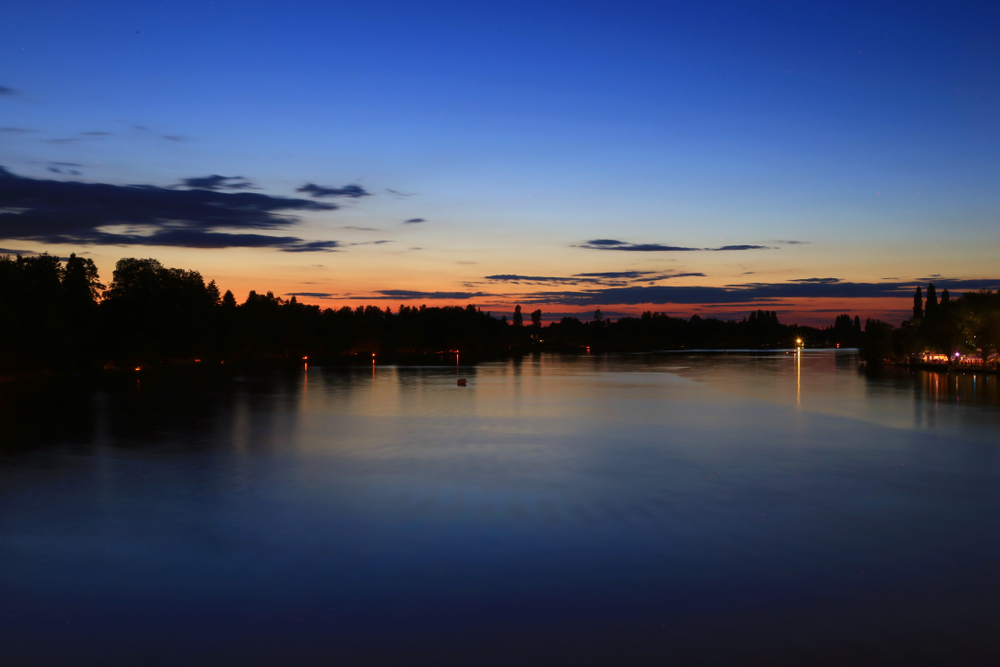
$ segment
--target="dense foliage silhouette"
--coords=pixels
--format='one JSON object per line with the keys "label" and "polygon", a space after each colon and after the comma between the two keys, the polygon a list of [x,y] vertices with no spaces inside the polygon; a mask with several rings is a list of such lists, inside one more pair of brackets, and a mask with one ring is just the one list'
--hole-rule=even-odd
{"label": "dense foliage silhouette", "polygon": [[777,348],[793,346],[799,337],[811,345],[856,345],[861,339],[860,320],[844,313],[826,330],[782,324],[774,311],[756,310],[738,322],[696,316],[686,319],[653,312],[611,321],[598,310],[588,322],[569,316],[543,326],[542,310],[531,311],[531,326],[524,326],[521,305],[513,309],[512,324],[473,305],[436,307],[400,305],[396,310],[371,305],[330,309],[252,291],[241,304],[229,290],[222,294],[214,281],[206,282],[199,272],[165,267],[156,259],[124,258],[118,262],[106,290],[92,260],[72,255],[64,261],[47,254],[29,257],[0,257],[0,371],[6,373],[115,367],[130,368],[161,363],[215,362],[309,357],[315,359],[388,353],[497,352],[537,349],[651,350],[689,348]]}
{"label": "dense foliage silhouette", "polygon": [[935,286],[930,282],[926,291],[926,302],[922,297],[921,287],[917,287],[914,295],[913,316],[898,327],[876,320],[867,320],[862,341],[865,357],[871,362],[918,360],[917,355],[932,354],[946,355],[954,360],[957,355],[964,363],[997,368],[1000,349],[1000,293],[984,290],[965,293],[953,299],[946,288],[938,301]]}

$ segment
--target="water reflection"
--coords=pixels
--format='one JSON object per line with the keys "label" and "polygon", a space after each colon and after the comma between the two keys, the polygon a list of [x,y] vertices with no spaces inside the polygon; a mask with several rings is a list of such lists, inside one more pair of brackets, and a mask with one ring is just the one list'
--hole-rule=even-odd
{"label": "water reflection", "polygon": [[[996,376],[971,372],[946,374],[903,368],[865,369],[852,351],[820,352],[809,350],[774,353],[591,355],[580,357],[538,355],[463,366],[456,354],[443,366],[400,366],[375,364],[366,374],[361,368],[310,367],[308,363],[284,370],[144,373],[106,376],[97,381],[80,378],[38,378],[0,383],[0,419],[4,426],[2,452],[60,443],[79,445],[90,443],[134,447],[179,435],[227,431],[242,420],[267,417],[255,427],[270,432],[276,413],[290,421],[281,428],[296,428],[297,415],[323,411],[374,412],[383,415],[451,415],[458,406],[469,414],[495,413],[507,417],[538,413],[532,406],[544,406],[551,393],[565,409],[565,399],[595,392],[609,381],[627,378],[630,384],[649,384],[647,391],[660,391],[668,377],[684,378],[719,391],[779,404],[787,400],[802,409],[873,421],[898,427],[935,428],[943,406],[950,419],[976,419],[955,409],[960,406],[991,410],[1000,407],[1000,384]],[[468,378],[467,396],[453,395],[454,377]],[[578,382],[602,377],[601,383]]]}
{"label": "water reflection", "polygon": [[801,371],[802,351],[801,347],[795,351],[796,381],[796,402],[797,406],[801,406]]}
{"label": "water reflection", "polygon": [[806,350],[799,353],[540,355],[474,364],[448,356],[435,366],[292,367],[287,369],[107,376],[95,382],[38,379],[0,385],[0,434],[0,641],[13,664],[385,664],[631,663],[726,664],[754,657],[768,663],[851,662],[853,645],[866,655],[933,657],[936,645],[949,646],[949,659],[1000,655],[992,633],[995,593],[1000,592],[996,429],[999,401],[993,376],[940,376],[901,369],[860,373],[857,355]]}

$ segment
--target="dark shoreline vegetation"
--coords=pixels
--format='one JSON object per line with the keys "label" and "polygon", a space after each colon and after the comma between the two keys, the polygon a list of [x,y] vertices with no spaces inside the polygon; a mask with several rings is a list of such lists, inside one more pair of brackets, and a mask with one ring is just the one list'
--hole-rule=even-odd
{"label": "dark shoreline vegetation", "polygon": [[945,292],[939,305],[930,286],[927,309],[899,328],[876,320],[861,321],[843,313],[827,328],[781,324],[773,311],[756,310],[739,322],[693,316],[687,319],[651,312],[612,321],[597,311],[589,322],[568,316],[543,327],[541,310],[535,310],[524,323],[519,305],[509,320],[470,306],[383,308],[371,305],[330,309],[251,291],[242,304],[228,291],[221,293],[214,280],[206,284],[199,272],[164,267],[155,259],[123,258],[117,264],[107,290],[92,260],[72,254],[65,262],[46,253],[30,257],[0,257],[0,374],[140,368],[161,364],[216,363],[290,359],[349,363],[360,356],[387,355],[400,359],[428,354],[455,353],[485,355],[535,351],[637,351],[694,349],[782,349],[802,345],[817,347],[862,347],[868,361],[903,360],[922,350],[974,353],[976,340],[985,359],[1000,345],[1000,299],[991,292],[970,293],[951,301]]}
{"label": "dark shoreline vegetation", "polygon": [[971,369],[997,371],[1000,366],[1000,293],[984,289],[952,298],[947,289],[943,290],[939,301],[934,284],[929,283],[925,301],[920,286],[915,288],[912,317],[897,327],[877,320],[869,321],[862,339],[862,351],[868,363],[905,363],[929,369]]}

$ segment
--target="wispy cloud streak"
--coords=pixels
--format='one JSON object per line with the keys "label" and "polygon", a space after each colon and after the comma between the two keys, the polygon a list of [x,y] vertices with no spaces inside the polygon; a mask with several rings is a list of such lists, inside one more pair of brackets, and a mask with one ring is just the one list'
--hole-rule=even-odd
{"label": "wispy cloud streak", "polygon": [[723,246],[714,248],[704,248],[666,245],[657,243],[629,243],[614,239],[593,239],[575,247],[596,250],[638,252],[683,252],[765,250],[776,249],[769,246],[744,244]]}

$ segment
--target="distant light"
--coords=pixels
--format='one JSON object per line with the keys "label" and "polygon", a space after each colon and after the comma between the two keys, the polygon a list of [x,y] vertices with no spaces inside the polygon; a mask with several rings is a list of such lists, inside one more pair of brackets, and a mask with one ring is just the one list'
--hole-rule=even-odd
{"label": "distant light", "polygon": [[201,361],[200,359],[196,359],[194,360],[196,363],[200,363]]}
{"label": "distant light", "polygon": [[142,370],[141,369],[141,367],[137,367],[133,370],[138,371]]}
{"label": "distant light", "polygon": [[308,360],[309,357],[308,356],[304,356],[303,355],[302,360]]}

